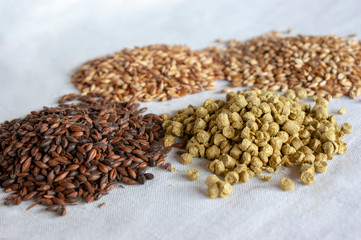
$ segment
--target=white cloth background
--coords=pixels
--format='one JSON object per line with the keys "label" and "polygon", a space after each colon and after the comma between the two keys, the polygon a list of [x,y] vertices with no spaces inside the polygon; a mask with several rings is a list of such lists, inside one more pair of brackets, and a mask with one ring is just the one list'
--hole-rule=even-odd
{"label": "white cloth background", "polygon": [[[0,203],[0,239],[210,239],[361,239],[361,233],[361,161],[359,146],[361,142],[360,101],[342,98],[332,101],[328,110],[334,114],[342,106],[346,107],[347,115],[335,115],[338,122],[351,122],[355,129],[354,133],[345,137],[349,149],[345,155],[335,157],[329,164],[328,173],[316,175],[314,184],[310,186],[300,184],[296,170],[288,170],[275,173],[271,182],[264,182],[256,178],[251,179],[248,183],[235,185],[232,193],[228,198],[211,200],[206,198],[204,180],[209,173],[205,170],[206,160],[195,160],[191,166],[199,169],[202,177],[193,183],[186,179],[185,172],[190,166],[184,166],[178,163],[176,154],[172,153],[167,159],[178,170],[174,173],[159,169],[153,169],[156,178],[143,186],[130,186],[123,189],[117,188],[97,202],[68,208],[67,216],[59,217],[45,211],[40,207],[25,212],[30,203],[7,207]],[[236,1],[137,0],[109,1],[63,0],[47,1],[5,0],[0,2],[0,122],[21,117],[33,110],[55,105],[58,98],[64,94],[77,91],[67,75],[87,60],[103,55],[109,54],[126,47],[141,46],[155,43],[186,44],[194,48],[204,48],[218,38],[244,40],[272,30],[284,31],[291,27],[296,34],[335,34],[343,36],[354,33],[361,35],[361,1],[330,1],[322,0],[292,1],[288,0]],[[200,104],[207,98],[224,98],[219,90],[226,86],[227,82],[219,81],[217,91],[205,92],[166,102],[144,104],[153,113],[173,112],[190,104]],[[279,190],[279,178],[286,175],[296,181],[296,189],[290,193]],[[96,207],[103,202],[107,204],[101,209]],[[0,193],[1,203],[7,194]]]}

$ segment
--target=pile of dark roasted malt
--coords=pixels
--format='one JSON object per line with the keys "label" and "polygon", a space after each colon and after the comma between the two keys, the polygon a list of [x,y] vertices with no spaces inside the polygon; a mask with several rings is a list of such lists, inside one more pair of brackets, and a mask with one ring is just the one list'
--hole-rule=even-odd
{"label": "pile of dark roasted malt", "polygon": [[89,203],[99,199],[115,188],[117,183],[122,183],[128,185],[143,184],[148,180],[153,179],[153,175],[146,172],[150,166],[164,165],[164,159],[170,149],[158,145],[158,141],[162,136],[162,119],[154,114],[141,115],[146,109],[140,109],[133,103],[120,103],[88,97],[79,97],[80,103],[64,104],[54,108],[45,108],[40,111],[33,111],[24,118],[7,121],[0,126],[0,185],[9,194],[4,201],[6,205],[19,204],[23,201],[33,199],[36,203],[30,207],[41,205],[47,206],[46,210],[54,211],[61,215],[66,215],[66,205],[74,205],[82,199]]}

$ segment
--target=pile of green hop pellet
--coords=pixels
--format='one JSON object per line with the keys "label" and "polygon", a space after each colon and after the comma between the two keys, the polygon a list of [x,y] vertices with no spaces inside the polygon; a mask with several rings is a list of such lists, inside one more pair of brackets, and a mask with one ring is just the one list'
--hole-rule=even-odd
{"label": "pile of green hop pellet", "polygon": [[[283,166],[290,167],[299,165],[300,171],[300,180],[302,184],[308,185],[314,183],[314,172],[321,173],[327,172],[327,161],[332,160],[335,154],[344,154],[347,149],[347,144],[341,140],[344,135],[352,132],[352,126],[348,122],[338,126],[335,117],[328,114],[328,101],[323,97],[313,98],[316,102],[314,106],[301,102],[307,95],[305,89],[299,88],[286,91],[282,96],[278,93],[258,90],[248,91],[229,92],[226,96],[227,101],[208,99],[199,107],[190,105],[186,108],[182,109],[172,118],[167,115],[163,115],[164,120],[163,127],[166,131],[164,142],[165,146],[171,146],[174,142],[176,137],[182,138],[185,143],[186,152],[181,155],[180,160],[182,164],[190,164],[193,158],[205,158],[209,160],[208,169],[212,174],[207,178],[206,183],[208,187],[206,194],[211,198],[224,197],[232,192],[231,186],[239,182],[244,183],[256,174],[267,181],[272,177],[263,175],[263,171],[273,173]],[[291,179],[281,178],[281,186],[282,190],[291,190],[295,187]]]}

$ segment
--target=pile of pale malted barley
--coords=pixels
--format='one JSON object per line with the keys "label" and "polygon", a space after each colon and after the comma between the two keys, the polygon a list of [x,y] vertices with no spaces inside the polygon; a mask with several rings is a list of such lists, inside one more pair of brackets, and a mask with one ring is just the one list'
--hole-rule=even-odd
{"label": "pile of pale malted barley", "polygon": [[321,36],[304,36],[300,35],[293,37],[285,37],[277,32],[272,32],[243,42],[232,40],[228,41],[223,53],[224,73],[227,80],[231,82],[232,86],[252,86],[253,89],[284,91],[298,87],[304,87],[307,91],[308,95],[317,95],[330,100],[334,97],[339,97],[343,95],[347,95],[352,98],[361,94],[361,45],[360,43],[350,39],[333,35]]}
{"label": "pile of pale malted barley", "polygon": [[172,98],[184,96],[191,93],[196,93],[201,91],[214,89],[214,83],[216,79],[223,79],[222,66],[212,56],[209,51],[196,51],[184,46],[152,45],[144,47],[137,47],[133,49],[125,49],[110,56],[97,58],[84,64],[74,73],[72,81],[84,96],[89,94],[95,96],[109,98],[119,102],[125,102],[133,99],[146,102],[151,101],[165,101]]}
{"label": "pile of pale malted barley", "polygon": [[72,77],[72,81],[80,91],[82,95],[88,95],[102,97],[120,102],[125,102],[131,99],[142,101],[163,101],[206,90],[214,90],[214,82],[218,79],[225,79],[231,82],[231,86],[249,86],[253,89],[284,91],[298,87],[302,87],[306,89],[308,95],[315,95],[324,97],[328,100],[345,95],[353,98],[361,94],[361,44],[353,40],[333,35],[319,36],[301,36],[285,37],[277,32],[271,32],[244,42],[233,40],[228,41],[225,47],[210,47],[200,51],[183,46],[153,45],[131,49],[126,49],[106,57],[100,57],[86,63],[76,70]]}

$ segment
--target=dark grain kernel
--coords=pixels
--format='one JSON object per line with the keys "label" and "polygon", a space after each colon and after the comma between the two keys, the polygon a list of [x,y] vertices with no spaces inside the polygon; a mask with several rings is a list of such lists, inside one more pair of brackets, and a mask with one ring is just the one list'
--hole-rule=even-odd
{"label": "dark grain kernel", "polygon": [[165,165],[164,163],[164,168],[168,170],[171,168],[171,164],[170,163],[166,163]]}
{"label": "dark grain kernel", "polygon": [[52,205],[54,206],[50,206],[44,209],[47,211],[57,211],[60,207],[56,205]]}
{"label": "dark grain kernel", "polygon": [[57,212],[60,216],[65,216],[67,212],[66,213],[66,208],[64,207],[62,207],[58,209]]}
{"label": "dark grain kernel", "polygon": [[77,179],[81,182],[86,182],[87,180],[86,176],[82,175],[78,175],[77,177],[76,175],[76,179]]}
{"label": "dark grain kernel", "polygon": [[65,202],[62,198],[58,198],[54,197],[55,198],[51,198],[51,201],[55,204],[65,206]]}
{"label": "dark grain kernel", "polygon": [[154,177],[155,176],[151,173],[146,173],[144,174],[147,180],[152,180]]}
{"label": "dark grain kernel", "polygon": [[89,196],[86,198],[86,202],[89,203],[94,201],[94,196]]}
{"label": "dark grain kernel", "polygon": [[66,189],[74,189],[77,187],[75,185],[69,182],[65,182],[67,183],[62,183],[64,184],[60,185]]}
{"label": "dark grain kernel", "polygon": [[66,198],[65,201],[67,203],[74,203],[78,201],[77,199],[73,198]]}
{"label": "dark grain kernel", "polygon": [[146,168],[146,170],[150,169],[147,167],[149,165],[145,162],[140,163],[136,168],[138,169],[139,168]]}
{"label": "dark grain kernel", "polygon": [[43,205],[49,206],[53,205],[53,201],[51,199],[43,198],[39,200],[39,203]]}
{"label": "dark grain kernel", "polygon": [[64,170],[67,171],[73,171],[78,169],[79,167],[79,165],[73,164],[71,165],[70,165]]}
{"label": "dark grain kernel", "polygon": [[64,196],[63,192],[66,192],[64,191],[62,192],[58,192],[57,194],[58,198],[63,199],[61,200],[65,200],[65,196]]}
{"label": "dark grain kernel", "polygon": [[54,182],[56,182],[61,181],[65,179],[69,172],[70,171],[65,171],[67,172],[64,172],[57,176],[54,180]]}
{"label": "dark grain kernel", "polygon": [[134,179],[136,179],[137,175],[133,169],[129,168],[127,170],[130,177]]}
{"label": "dark grain kernel", "polygon": [[161,153],[162,152],[158,151],[153,155],[152,159],[153,161],[157,161],[159,158],[161,154]]}
{"label": "dark grain kernel", "polygon": [[107,173],[109,171],[108,167],[100,163],[97,164],[99,165],[97,165],[100,171],[104,173]]}
{"label": "dark grain kernel", "polygon": [[74,132],[80,132],[84,130],[85,129],[81,126],[77,125],[72,125],[69,129]]}
{"label": "dark grain kernel", "polygon": [[138,162],[134,162],[128,167],[132,169],[138,168],[136,167],[140,165],[139,164]]}
{"label": "dark grain kernel", "polygon": [[112,159],[104,159],[102,162],[103,164],[109,166],[114,164],[114,160]]}
{"label": "dark grain kernel", "polygon": [[35,194],[36,196],[38,192],[34,191],[33,192],[29,192],[31,193],[25,195],[23,198],[25,200],[30,200],[35,197]]}
{"label": "dark grain kernel", "polygon": [[185,147],[186,144],[182,142],[178,143],[174,143],[172,146],[172,147],[181,148]]}
{"label": "dark grain kernel", "polygon": [[42,185],[42,186],[37,188],[37,191],[47,191],[51,189],[51,186],[49,185]]}
{"label": "dark grain kernel", "polygon": [[15,182],[15,179],[8,179],[4,181],[1,185],[4,189],[5,188],[9,186]]}
{"label": "dark grain kernel", "polygon": [[155,161],[152,159],[150,159],[149,162],[149,166],[154,167],[155,165]]}
{"label": "dark grain kernel", "polygon": [[39,203],[35,203],[33,204],[26,209],[27,210],[29,210],[35,207],[41,205]]}
{"label": "dark grain kernel", "polygon": [[187,151],[185,150],[180,150],[176,151],[176,154],[181,155],[185,153],[187,153]]}
{"label": "dark grain kernel", "polygon": [[117,173],[116,169],[112,169],[109,174],[109,178],[110,180],[114,180],[116,178],[117,174]]}
{"label": "dark grain kernel", "polygon": [[116,185],[111,183],[107,184],[107,185],[104,190],[109,191],[114,189]]}
{"label": "dark grain kernel", "polygon": [[172,149],[172,147],[170,146],[168,147],[166,147],[164,151],[165,154],[166,152],[166,154],[170,152]]}
{"label": "dark grain kernel", "polygon": [[95,175],[91,175],[88,177],[88,181],[95,181],[99,179],[100,177],[100,175],[98,174],[93,174]]}
{"label": "dark grain kernel", "polygon": [[66,198],[67,197],[68,198],[74,198],[78,197],[78,192],[74,191],[74,192],[67,194]]}
{"label": "dark grain kernel", "polygon": [[87,161],[91,161],[92,160],[96,157],[97,153],[97,150],[96,149],[92,149],[89,153]]}
{"label": "dark grain kernel", "polygon": [[16,196],[15,203],[17,205],[19,205],[22,201],[22,199],[19,195],[17,198]]}
{"label": "dark grain kernel", "polygon": [[164,159],[159,159],[156,164],[156,166],[160,166],[164,164]]}
{"label": "dark grain kernel", "polygon": [[132,164],[132,160],[130,159],[123,161],[122,166],[123,168],[128,167]]}
{"label": "dark grain kernel", "polygon": [[129,176],[128,173],[125,168],[121,167],[118,167],[117,169],[119,173],[123,176],[129,177],[127,176]]}
{"label": "dark grain kernel", "polygon": [[140,184],[144,184],[146,182],[146,178],[144,174],[140,175],[138,175],[137,180]]}
{"label": "dark grain kernel", "polygon": [[136,181],[126,177],[123,178],[123,183],[127,185],[137,185],[140,184]]}

